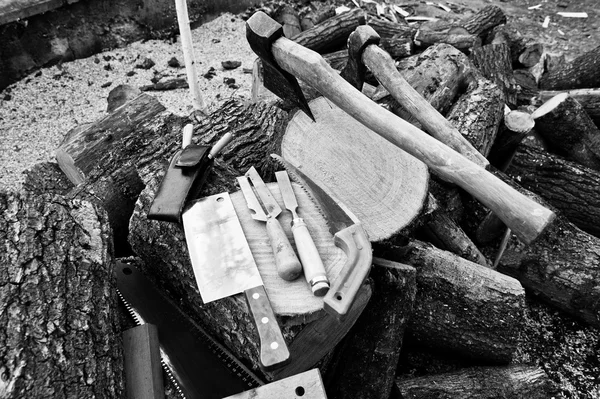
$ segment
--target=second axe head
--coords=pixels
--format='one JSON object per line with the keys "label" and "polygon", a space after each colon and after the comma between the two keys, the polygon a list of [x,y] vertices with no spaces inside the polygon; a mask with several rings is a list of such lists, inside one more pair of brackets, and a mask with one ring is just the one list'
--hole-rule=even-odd
{"label": "second axe head", "polygon": [[366,72],[367,69],[362,60],[362,54],[366,47],[370,45],[379,45],[380,37],[376,31],[370,25],[360,25],[349,35],[348,42],[348,60],[346,65],[341,72],[341,76],[359,90],[362,90]]}
{"label": "second axe head", "polygon": [[282,99],[292,101],[312,119],[314,120],[307,101],[302,91],[296,78],[291,74],[280,67],[277,63],[273,56],[271,47],[275,41],[283,37],[283,30],[282,25],[278,23],[262,11],[258,11],[249,18],[246,23],[246,36],[251,48],[259,57],[263,63],[264,79],[264,84],[266,88]]}

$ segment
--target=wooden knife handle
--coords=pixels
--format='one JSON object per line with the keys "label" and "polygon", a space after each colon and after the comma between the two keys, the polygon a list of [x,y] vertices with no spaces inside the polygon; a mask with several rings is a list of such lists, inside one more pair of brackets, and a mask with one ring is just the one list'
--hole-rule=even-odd
{"label": "wooden knife handle", "polygon": [[306,280],[309,284],[314,295],[319,296],[324,296],[327,292],[329,288],[329,284],[325,268],[317,248],[309,232],[306,224],[302,218],[294,218],[292,226],[292,231]]}
{"label": "wooden knife handle", "polygon": [[369,273],[372,263],[372,256],[371,245],[367,235],[363,228],[360,224],[356,224],[339,231],[335,234],[334,239],[335,245],[342,249],[347,256],[347,260],[340,273],[333,283],[330,289],[324,298],[324,310],[338,319],[343,320],[348,313],[360,288],[363,284]]}
{"label": "wooden knife handle", "polygon": [[280,67],[320,91],[324,96],[371,130],[423,162],[438,176],[463,188],[489,208],[525,243],[530,243],[545,230],[556,216],[552,211],[511,187],[500,179],[444,144],[370,100],[333,70],[319,54],[288,39],[281,37],[274,42],[271,48],[275,60]]}
{"label": "wooden knife handle", "polygon": [[246,300],[258,331],[260,343],[260,362],[262,367],[267,371],[273,370],[286,364],[290,361],[290,354],[277,321],[266,292],[263,285],[245,290]]}
{"label": "wooden knife handle", "polygon": [[302,272],[302,266],[298,258],[295,253],[293,248],[278,219],[274,217],[268,217],[266,223],[267,233],[269,237],[273,252],[275,257],[275,261],[278,274],[281,278],[287,281],[292,281],[299,277]]}

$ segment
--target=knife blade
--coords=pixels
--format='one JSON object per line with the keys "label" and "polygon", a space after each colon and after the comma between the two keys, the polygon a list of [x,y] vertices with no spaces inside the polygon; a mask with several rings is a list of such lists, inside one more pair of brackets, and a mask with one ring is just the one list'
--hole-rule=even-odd
{"label": "knife blade", "polygon": [[119,296],[137,325],[149,323],[155,325],[158,332],[162,364],[181,397],[190,399],[195,398],[217,399],[265,384],[238,360],[222,345],[215,340],[201,327],[195,323],[167,298],[138,270],[134,266],[118,261],[116,265],[117,287]]}
{"label": "knife blade", "polygon": [[289,361],[289,352],[271,306],[260,275],[229,194],[225,192],[197,200],[189,205],[182,216],[187,244],[193,269],[203,301],[205,302],[219,299],[240,293],[244,293],[260,339],[260,360],[262,368],[269,370],[282,366]]}
{"label": "knife blade", "polygon": [[[267,232],[275,258],[275,262],[278,274],[283,279],[287,281],[292,281],[299,277],[302,272],[302,266],[286,234],[277,217],[283,211],[273,196],[254,167],[251,167],[248,171],[245,176],[237,178],[239,184],[243,194],[247,202],[249,209],[253,211],[252,216],[255,220],[266,221],[266,226]],[[256,195],[252,187],[256,190]]]}
{"label": "knife blade", "polygon": [[286,171],[278,171],[275,174],[284,203],[285,207],[291,212],[293,216],[291,228],[303,269],[305,278],[315,296],[324,296],[328,291],[330,287],[325,268],[320,256],[317,248],[303,219],[299,217],[297,212],[298,204],[296,196],[293,190],[292,184]]}

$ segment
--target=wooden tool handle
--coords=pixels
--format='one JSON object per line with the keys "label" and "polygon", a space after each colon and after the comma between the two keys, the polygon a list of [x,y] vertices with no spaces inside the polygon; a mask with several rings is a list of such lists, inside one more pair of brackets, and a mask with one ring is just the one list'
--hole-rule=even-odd
{"label": "wooden tool handle", "polygon": [[356,224],[339,231],[335,234],[334,239],[335,244],[345,252],[347,260],[337,279],[333,283],[329,291],[324,298],[324,308],[326,312],[334,316],[340,320],[344,319],[348,313],[358,292],[368,275],[372,264],[372,257],[371,246],[367,235],[363,228],[360,224]]}
{"label": "wooden tool handle", "polygon": [[487,171],[444,144],[370,100],[335,72],[319,54],[283,37],[276,40],[271,47],[273,55],[279,66],[318,90],[327,98],[357,120],[384,138],[428,165],[431,170],[440,177],[463,188],[489,208],[525,243],[530,243],[556,218],[553,212],[519,192]]}
{"label": "wooden tool handle", "polygon": [[281,278],[287,281],[292,281],[299,277],[302,272],[302,266],[278,219],[274,217],[268,217],[266,224],[267,231],[275,258],[275,261],[278,274]]}
{"label": "wooden tool handle", "polygon": [[421,124],[433,137],[452,148],[481,167],[488,168],[489,162],[471,143],[467,141],[457,129],[405,80],[396,68],[394,61],[386,51],[375,45],[368,45],[363,52],[362,59],[365,64],[378,80],[402,107],[418,120]]}
{"label": "wooden tool handle", "polygon": [[[309,232],[306,224],[302,218],[294,218],[292,226],[292,231],[306,280],[309,284],[313,292],[316,296],[322,296],[327,293],[329,286],[325,268],[316,246]],[[315,283],[320,281],[327,282],[327,286],[322,288],[317,287],[315,291]]]}
{"label": "wooden tool handle", "polygon": [[260,343],[260,358],[261,366],[266,370],[272,370],[282,366],[288,363],[290,359],[289,351],[272,309],[270,302],[263,285],[245,290],[246,299],[251,313],[258,331]]}

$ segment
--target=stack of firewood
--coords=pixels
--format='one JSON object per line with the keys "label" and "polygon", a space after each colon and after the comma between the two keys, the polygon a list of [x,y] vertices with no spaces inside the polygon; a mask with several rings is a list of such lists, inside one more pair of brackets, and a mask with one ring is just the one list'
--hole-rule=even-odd
{"label": "stack of firewood", "polygon": [[[540,367],[510,363],[518,346],[525,313],[525,288],[555,307],[595,327],[600,327],[600,212],[597,208],[600,174],[600,46],[568,63],[544,53],[542,44],[528,42],[509,26],[501,9],[490,5],[472,16],[452,22],[428,22],[416,25],[358,8],[337,14],[327,6],[302,15],[289,6],[274,11],[289,38],[322,54],[332,67],[340,70],[346,63],[345,39],[358,25],[368,23],[382,36],[381,46],[393,56],[403,77],[462,133],[498,169],[495,173],[538,201],[556,209],[557,219],[532,244],[524,245],[489,211],[463,191],[437,178],[430,178],[426,205],[415,220],[373,243],[375,260],[362,297],[369,298],[343,333],[337,335],[295,369],[263,374],[268,381],[316,366],[321,368],[329,398],[524,397],[549,398],[557,389]],[[62,171],[54,164],[43,164],[28,172],[25,195],[0,195],[0,239],[6,249],[0,257],[8,272],[0,273],[0,291],[6,310],[0,314],[0,337],[10,341],[4,360],[0,392],[28,392],[32,398],[69,389],[84,392],[78,385],[93,386],[96,397],[119,397],[123,390],[121,349],[109,349],[118,344],[116,293],[110,272],[116,256],[135,255],[143,271],[192,318],[201,324],[258,374],[257,345],[245,308],[237,299],[204,306],[197,291],[181,227],[145,218],[168,161],[178,149],[182,127],[197,118],[172,115],[152,96],[137,93],[92,125],[68,133],[59,151]],[[257,62],[252,104],[233,98],[195,125],[194,141],[213,145],[227,131],[235,132],[235,139],[216,161],[202,195],[238,190],[234,181],[253,164],[267,180],[279,166],[268,155],[280,152],[291,109],[260,87],[260,66]],[[401,351],[418,344],[422,351],[435,351],[484,366],[413,378],[396,374]],[[293,353],[295,340],[310,334],[324,336],[338,327],[322,314],[294,318],[280,313],[280,323]],[[371,77],[362,92],[411,123],[411,116]],[[91,362],[77,351],[91,352],[94,347],[98,362]],[[314,89],[302,86],[309,98],[318,96]],[[34,322],[42,317],[44,329]]]}

